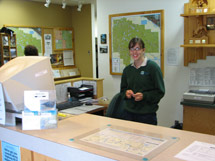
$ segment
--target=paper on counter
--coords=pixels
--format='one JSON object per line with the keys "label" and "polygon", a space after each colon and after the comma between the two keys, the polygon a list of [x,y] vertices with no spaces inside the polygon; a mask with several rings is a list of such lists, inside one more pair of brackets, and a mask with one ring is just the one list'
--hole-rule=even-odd
{"label": "paper on counter", "polygon": [[101,108],[104,106],[94,105],[88,105],[90,106],[85,105],[83,106],[78,106],[73,108],[77,109],[87,112],[97,109]]}
{"label": "paper on counter", "polygon": [[69,108],[69,109],[62,110],[59,112],[64,113],[75,115],[77,115],[85,113],[85,111],[78,109],[73,108]]}
{"label": "paper on counter", "polygon": [[104,106],[94,105],[88,106],[84,105],[83,106],[79,106],[70,108],[64,110],[60,110],[61,113],[65,113],[75,115],[77,115],[85,113],[92,111],[96,109],[102,108]]}
{"label": "paper on counter", "polygon": [[211,144],[203,142],[195,141],[187,147],[175,156],[177,158],[185,160],[194,161],[215,161],[215,144]]}

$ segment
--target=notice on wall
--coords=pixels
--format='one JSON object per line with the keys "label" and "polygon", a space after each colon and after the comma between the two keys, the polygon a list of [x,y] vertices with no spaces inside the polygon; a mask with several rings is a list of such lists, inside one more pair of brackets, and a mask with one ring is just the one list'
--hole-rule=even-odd
{"label": "notice on wall", "polygon": [[208,67],[204,68],[194,68],[190,69],[190,86],[215,86],[215,67]]}
{"label": "notice on wall", "polygon": [[5,124],[5,106],[4,97],[2,85],[0,82],[0,124],[6,125]]}
{"label": "notice on wall", "polygon": [[45,44],[44,42],[45,46],[44,49],[45,47],[45,56],[51,57],[50,56],[52,53],[52,35],[50,34],[44,34],[44,38]]}
{"label": "notice on wall", "polygon": [[73,51],[71,50],[66,50],[68,51],[63,51],[63,54],[64,66],[67,66],[74,65],[74,60]]}
{"label": "notice on wall", "polygon": [[120,71],[120,59],[118,58],[112,58],[112,69],[114,73],[119,73]]}
{"label": "notice on wall", "polygon": [[179,49],[177,48],[169,48],[167,51],[167,64],[170,66],[174,66],[178,65],[178,59]]}
{"label": "notice on wall", "polygon": [[2,141],[2,161],[21,161],[20,152],[20,147],[6,142],[4,141]]}

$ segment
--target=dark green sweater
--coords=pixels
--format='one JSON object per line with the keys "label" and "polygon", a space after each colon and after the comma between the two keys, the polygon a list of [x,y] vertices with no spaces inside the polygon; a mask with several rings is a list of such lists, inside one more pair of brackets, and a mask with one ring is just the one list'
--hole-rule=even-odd
{"label": "dark green sweater", "polygon": [[[137,69],[133,66],[129,65],[124,69],[123,74],[121,80],[121,93],[123,97],[126,101],[126,105],[125,109],[133,113],[137,113],[141,114],[150,113],[156,112],[158,109],[158,104],[161,98],[164,96],[165,92],[165,88],[161,70],[159,66],[154,62],[150,60],[148,60],[146,66],[141,66],[141,67]],[[126,90],[130,90],[129,89],[133,91],[135,93],[139,92],[143,93],[143,100],[141,101],[135,101],[133,97],[131,99],[127,99],[125,95]]]}

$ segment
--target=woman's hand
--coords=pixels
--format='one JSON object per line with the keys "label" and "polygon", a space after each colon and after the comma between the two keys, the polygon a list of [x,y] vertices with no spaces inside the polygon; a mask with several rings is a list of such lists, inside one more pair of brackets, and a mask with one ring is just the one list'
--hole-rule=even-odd
{"label": "woman's hand", "polygon": [[135,101],[141,101],[143,98],[143,94],[139,92],[135,94],[133,94],[133,96],[135,99]]}
{"label": "woman's hand", "polygon": [[127,90],[126,92],[126,96],[129,100],[133,95],[134,94],[132,90]]}

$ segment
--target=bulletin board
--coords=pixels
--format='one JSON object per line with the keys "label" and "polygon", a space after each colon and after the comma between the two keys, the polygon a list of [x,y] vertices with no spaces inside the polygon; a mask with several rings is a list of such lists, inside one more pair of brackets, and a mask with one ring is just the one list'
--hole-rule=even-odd
{"label": "bulletin board", "polygon": [[54,49],[57,50],[72,50],[73,48],[73,29],[71,28],[55,28],[54,31],[54,41],[55,39],[54,45]]}
{"label": "bulletin board", "polygon": [[130,13],[126,13],[109,15],[109,31],[110,61],[110,74],[115,75],[121,75],[125,67],[131,63],[131,59],[129,53],[128,45],[130,40],[135,37],[142,38],[145,44],[146,49],[145,54],[147,58],[156,62],[160,67],[163,74],[164,74],[164,10],[155,10],[153,11],[136,12]]}
{"label": "bulletin board", "polygon": [[75,60],[74,43],[73,32],[73,28],[53,28],[33,26],[23,26],[7,25],[3,25],[6,27],[12,30],[16,33],[17,51],[17,55],[19,56],[23,56],[24,54],[24,49],[26,45],[33,45],[37,47],[40,56],[47,56],[51,58],[51,63],[53,68],[66,69],[71,68],[75,68]]}

